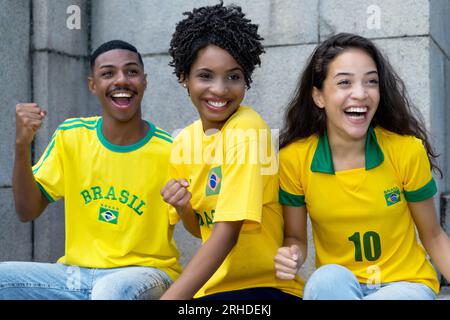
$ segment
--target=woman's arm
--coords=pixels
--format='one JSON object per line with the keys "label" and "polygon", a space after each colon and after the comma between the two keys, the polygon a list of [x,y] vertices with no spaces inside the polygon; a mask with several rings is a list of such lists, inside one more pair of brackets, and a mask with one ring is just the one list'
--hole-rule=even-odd
{"label": "woman's arm", "polygon": [[243,221],[235,221],[231,222],[218,222],[214,224],[212,233],[208,240],[202,245],[190,261],[181,275],[164,294],[161,298],[163,300],[176,300],[191,299],[198,290],[204,285],[220,266],[237,242]]}
{"label": "woman's arm", "polygon": [[433,198],[432,198],[419,202],[409,202],[408,204],[410,209],[422,243],[427,252],[439,270],[450,283],[450,240],[448,236],[444,231],[439,224],[437,217]]}
{"label": "woman's arm", "polygon": [[190,233],[197,238],[201,238],[200,228],[197,220],[192,209],[190,202],[192,195],[187,189],[189,183],[184,179],[176,180],[171,178],[167,183],[161,190],[161,194],[165,202],[173,206],[182,220],[185,228]]}
{"label": "woman's arm", "polygon": [[275,257],[275,263],[276,275],[278,278],[287,280],[294,279],[299,269],[305,260],[307,255],[307,214],[305,206],[298,207],[292,206],[283,206],[284,228],[285,237],[284,238],[283,247],[279,248],[276,256]]}

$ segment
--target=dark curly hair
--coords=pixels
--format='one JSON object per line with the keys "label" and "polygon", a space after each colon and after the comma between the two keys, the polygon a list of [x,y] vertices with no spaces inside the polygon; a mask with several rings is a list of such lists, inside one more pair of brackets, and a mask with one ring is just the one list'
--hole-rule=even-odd
{"label": "dark curly hair", "polygon": [[252,81],[251,76],[255,66],[262,64],[259,57],[264,51],[261,41],[264,39],[257,34],[258,25],[250,23],[252,21],[247,19],[242,11],[241,7],[234,5],[224,6],[222,1],[214,6],[207,6],[199,8],[195,8],[192,12],[183,12],[188,17],[176,24],[176,29],[172,36],[169,52],[173,60],[168,64],[175,68],[174,73],[181,83],[183,77],[189,74],[190,69],[196,58],[199,50],[211,44],[215,45],[227,51],[237,62],[242,67],[247,88],[249,88]]}
{"label": "dark curly hair", "polygon": [[329,38],[315,48],[300,78],[292,100],[288,104],[285,115],[284,126],[280,135],[280,149],[297,140],[308,137],[314,134],[322,135],[326,129],[326,118],[325,111],[317,107],[312,97],[313,87],[322,90],[328,71],[330,63],[338,56],[350,48],[357,48],[366,52],[374,61],[377,67],[379,79],[380,102],[371,124],[401,135],[412,135],[423,141],[432,167],[442,178],[442,172],[435,161],[438,155],[434,152],[430,143],[426,129],[419,111],[409,100],[404,83],[387,60],[373,42],[366,38],[351,33],[340,33]]}

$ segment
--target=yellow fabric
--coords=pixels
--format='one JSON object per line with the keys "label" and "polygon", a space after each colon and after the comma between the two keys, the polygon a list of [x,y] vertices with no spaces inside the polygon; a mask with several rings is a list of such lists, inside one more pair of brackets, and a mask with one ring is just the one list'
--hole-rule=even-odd
{"label": "yellow fabric", "polygon": [[109,268],[127,266],[150,266],[160,268],[175,280],[181,272],[181,267],[178,262],[178,251],[172,238],[173,226],[169,224],[168,209],[160,194],[160,190],[168,179],[168,161],[170,154],[171,136],[149,122],[150,129],[145,138],[132,146],[115,146],[108,143],[101,133],[101,117],[68,119],[59,126],[39,161],[33,167],[33,173],[41,189],[51,202],[64,197],[65,201],[66,240],[65,255],[57,261],[65,264],[96,268]]}
{"label": "yellow fabric", "polygon": [[[293,281],[279,280],[275,277],[274,258],[283,241],[283,221],[281,207],[278,202],[278,180],[277,163],[271,140],[270,129],[264,121],[255,111],[248,107],[241,106],[227,121],[221,131],[209,136],[204,134],[200,119],[181,131],[174,141],[169,169],[171,177],[177,179],[186,178],[190,183],[189,190],[192,194],[191,204],[199,222],[203,243],[210,237],[214,222],[225,221],[245,221],[237,243],[221,266],[204,286],[196,293],[195,298],[220,292],[257,287],[273,287],[297,296],[301,296],[304,282],[298,277]],[[172,207],[170,213],[172,223],[176,223],[180,218]]]}
{"label": "yellow fabric", "polygon": [[[436,273],[416,235],[414,223],[405,196],[409,197],[408,201],[419,201],[424,199],[413,194],[421,193],[430,198],[436,191],[432,188],[434,181],[431,174],[429,161],[424,147],[419,139],[409,136],[401,136],[378,127],[375,130],[376,139],[385,159],[377,166],[369,170],[364,168],[342,171],[331,174],[310,171],[319,138],[315,135],[292,143],[280,151],[280,200],[282,193],[290,195],[292,199],[304,197],[304,201],[312,222],[317,267],[332,263],[339,264],[348,268],[353,272],[361,283],[368,283],[402,281],[419,282],[425,284],[438,294],[439,286]],[[289,200],[285,200],[282,204],[289,205]]]}

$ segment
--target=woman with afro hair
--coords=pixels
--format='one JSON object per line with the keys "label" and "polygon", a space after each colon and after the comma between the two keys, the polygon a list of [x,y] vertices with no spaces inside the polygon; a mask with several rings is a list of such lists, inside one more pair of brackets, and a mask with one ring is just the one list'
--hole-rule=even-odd
{"label": "woman with afro hair", "polygon": [[164,295],[161,299],[185,299],[198,298],[215,300],[242,299],[254,300],[259,299],[299,300],[304,282],[297,276],[285,281],[276,278],[273,260],[279,247],[283,244],[283,223],[282,210],[278,201],[278,185],[277,164],[271,140],[270,128],[257,112],[249,107],[241,105],[246,89],[250,88],[252,73],[256,65],[260,65],[260,55],[264,52],[257,26],[249,20],[237,5],[224,6],[222,2],[214,6],[206,6],[184,13],[187,17],[178,23],[170,44],[171,65],[180,83],[186,90],[199,114],[199,119],[181,131],[175,139],[169,167],[171,179],[161,191],[164,200],[171,205],[170,223],[174,224],[180,219],[191,234],[202,239],[202,245],[194,255],[179,278]]}

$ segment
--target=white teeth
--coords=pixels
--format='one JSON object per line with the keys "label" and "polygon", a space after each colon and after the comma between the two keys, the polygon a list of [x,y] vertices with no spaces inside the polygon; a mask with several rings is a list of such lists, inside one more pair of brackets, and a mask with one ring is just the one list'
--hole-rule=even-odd
{"label": "white teeth", "polygon": [[118,98],[131,98],[132,95],[128,93],[115,93],[111,95],[113,96],[111,97]]}
{"label": "white teeth", "polygon": [[214,101],[207,101],[208,104],[214,107],[220,108],[225,106],[227,103],[227,101],[220,102]]}
{"label": "white teeth", "polygon": [[345,108],[345,112],[359,113],[363,113],[367,112],[367,107],[350,107],[346,109]]}
{"label": "white teeth", "polygon": [[362,114],[358,115],[352,115],[354,114],[347,116],[352,119],[363,119],[366,117]]}

